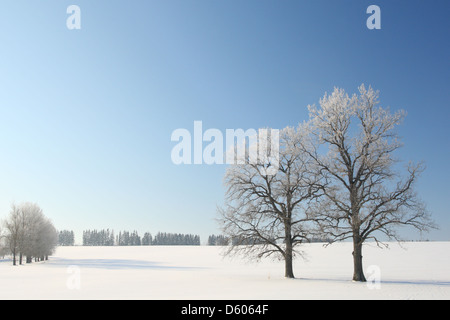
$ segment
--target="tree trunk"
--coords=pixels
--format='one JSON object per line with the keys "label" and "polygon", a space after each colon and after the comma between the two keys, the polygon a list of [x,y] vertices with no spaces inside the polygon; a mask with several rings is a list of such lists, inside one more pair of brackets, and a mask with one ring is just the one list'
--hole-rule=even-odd
{"label": "tree trunk", "polygon": [[31,263],[32,261],[32,257],[28,255],[26,257],[26,263]]}
{"label": "tree trunk", "polygon": [[294,277],[293,268],[293,252],[291,236],[291,228],[290,224],[286,222],[285,225],[285,244],[286,244],[284,257],[285,259],[285,277],[288,278],[296,278]]}
{"label": "tree trunk", "polygon": [[285,260],[285,277],[288,278],[296,278],[294,277],[293,268],[293,264],[292,253],[290,254],[289,255],[286,251]]}
{"label": "tree trunk", "polygon": [[14,248],[13,253],[13,265],[16,265],[16,251]]}
{"label": "tree trunk", "polygon": [[353,241],[353,253],[354,268],[353,281],[367,282],[366,281],[364,274],[362,260],[362,242],[359,236],[354,236]]}

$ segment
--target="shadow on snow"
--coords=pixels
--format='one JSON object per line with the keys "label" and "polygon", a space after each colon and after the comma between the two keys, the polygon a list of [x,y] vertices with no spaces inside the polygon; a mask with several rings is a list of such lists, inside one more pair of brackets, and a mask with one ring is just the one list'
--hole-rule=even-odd
{"label": "shadow on snow", "polygon": [[50,260],[48,264],[50,266],[64,267],[75,266],[82,268],[95,268],[115,270],[122,269],[164,269],[181,270],[200,269],[197,267],[171,266],[166,265],[156,262],[142,260],[120,259],[73,259],[55,258]]}
{"label": "shadow on snow", "polygon": [[[450,286],[450,281],[432,280],[381,280],[380,283],[381,285],[386,284],[390,284],[411,285],[429,285],[446,286]],[[337,282],[352,283],[366,285],[371,281],[364,282],[360,282],[349,279],[345,279],[335,278],[336,279],[328,278],[330,279],[324,278],[303,278],[299,277],[301,278],[296,278],[291,280],[309,281],[328,282]]]}

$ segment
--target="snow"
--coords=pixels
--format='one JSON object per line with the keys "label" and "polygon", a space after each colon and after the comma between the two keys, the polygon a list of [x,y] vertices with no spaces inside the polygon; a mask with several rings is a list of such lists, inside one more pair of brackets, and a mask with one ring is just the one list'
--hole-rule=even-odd
{"label": "snow", "polygon": [[53,256],[47,261],[12,267],[11,260],[1,260],[0,265],[0,299],[169,299],[174,300],[195,299],[231,299],[235,300],[248,299],[265,300],[290,299],[450,299],[450,242],[409,242],[404,244],[390,243],[390,249],[381,249],[372,244],[365,245],[363,252],[367,280],[376,274],[372,270],[379,271],[380,281],[378,289],[375,282],[361,283],[351,282],[352,268],[351,243],[338,243],[325,248],[319,243],[303,245],[304,258],[296,258],[294,269],[296,279],[285,279],[283,261],[264,260],[258,263],[248,262],[239,258],[222,257],[220,247],[196,246],[72,247],[59,247]]}

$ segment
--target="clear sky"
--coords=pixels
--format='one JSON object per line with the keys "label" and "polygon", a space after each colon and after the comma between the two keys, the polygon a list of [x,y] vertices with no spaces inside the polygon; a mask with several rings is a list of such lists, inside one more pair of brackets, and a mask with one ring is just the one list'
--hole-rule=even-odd
{"label": "clear sky", "polygon": [[[193,130],[194,120],[201,120],[204,128],[228,129],[293,126],[307,119],[307,105],[317,103],[324,93],[338,86],[353,94],[362,82],[380,90],[381,105],[405,110],[409,113],[400,130],[405,146],[398,155],[403,160],[424,161],[427,167],[418,184],[418,190],[441,229],[423,237],[436,240],[450,240],[450,172],[449,126],[450,106],[450,4],[448,0],[421,1],[343,0],[316,1],[218,0],[99,1],[85,0],[9,0],[1,3],[0,20],[0,218],[6,217],[12,202],[31,201],[38,203],[57,228],[74,230],[79,240],[83,229],[113,229],[155,233],[159,231],[200,234],[204,243],[209,234],[217,233],[216,206],[222,204],[224,192],[222,180],[226,165],[174,165],[171,160],[171,133],[178,128]],[[381,7],[381,30],[368,30],[366,9],[371,3]],[[81,31],[66,28],[67,6],[77,4],[81,10]],[[416,239],[420,236],[411,231],[406,237]]]}

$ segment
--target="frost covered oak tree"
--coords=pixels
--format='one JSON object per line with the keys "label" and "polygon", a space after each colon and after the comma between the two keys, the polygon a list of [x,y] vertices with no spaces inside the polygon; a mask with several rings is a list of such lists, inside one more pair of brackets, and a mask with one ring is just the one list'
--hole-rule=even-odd
{"label": "frost covered oak tree", "polygon": [[303,135],[303,129],[286,128],[280,131],[278,169],[276,173],[269,175],[266,169],[272,164],[268,163],[255,163],[247,160],[245,164],[239,164],[231,165],[227,170],[224,178],[224,182],[227,189],[224,207],[218,209],[220,222],[224,234],[231,239],[231,244],[227,253],[241,253],[251,259],[258,259],[267,256],[277,257],[285,260],[285,277],[294,279],[293,260],[297,246],[306,240],[310,233],[311,220],[305,209],[305,204],[318,196],[320,189],[317,183],[318,176],[310,167],[311,159],[298,148]]}
{"label": "frost covered oak tree", "polygon": [[[353,252],[354,268],[353,281],[366,281],[363,270],[362,257],[362,246],[367,239],[374,239],[379,245],[383,244],[378,235],[385,235],[389,239],[400,240],[395,230],[402,225],[411,226],[421,231],[425,231],[434,226],[424,205],[418,198],[414,190],[414,185],[423,168],[422,164],[410,164],[402,171],[393,153],[402,146],[395,129],[405,116],[404,110],[392,113],[387,109],[379,106],[379,94],[370,87],[366,89],[363,84],[359,88],[359,95],[348,96],[342,89],[335,89],[331,95],[326,94],[320,101],[320,107],[309,106],[311,137],[310,144],[303,150],[311,156],[327,183],[323,190],[324,194],[315,210],[322,218],[322,230],[336,240],[353,239]],[[325,147],[328,153],[318,152]]]}

